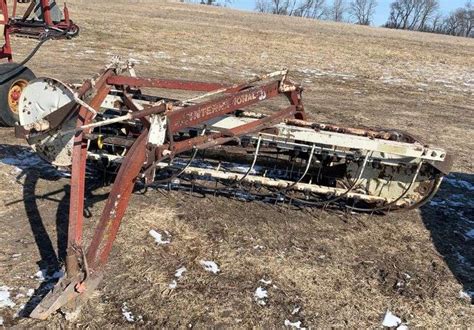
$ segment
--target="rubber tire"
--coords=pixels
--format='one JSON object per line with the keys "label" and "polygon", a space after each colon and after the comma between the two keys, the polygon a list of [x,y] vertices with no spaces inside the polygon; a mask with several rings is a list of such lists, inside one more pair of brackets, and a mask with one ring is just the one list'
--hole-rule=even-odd
{"label": "rubber tire", "polygon": [[[0,86],[0,125],[11,127],[15,126],[15,124],[19,122],[19,118],[17,114],[11,110],[8,101],[8,94],[10,89],[12,85],[16,80],[21,79],[28,81],[28,82],[36,78],[36,77],[32,71],[26,67],[22,66],[18,67],[18,64],[12,63],[6,63],[0,65],[0,82],[4,82]],[[11,71],[17,67],[18,69]],[[3,80],[8,79],[5,81]]]}

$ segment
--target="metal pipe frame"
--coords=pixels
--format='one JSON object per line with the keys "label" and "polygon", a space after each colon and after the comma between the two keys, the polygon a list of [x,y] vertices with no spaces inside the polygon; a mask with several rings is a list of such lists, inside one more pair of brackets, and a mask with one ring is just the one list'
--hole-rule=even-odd
{"label": "metal pipe frame", "polygon": [[[305,117],[301,99],[302,88],[286,81],[286,76],[268,81],[254,80],[260,84],[247,83],[228,86],[229,85],[191,81],[141,78],[120,76],[112,69],[107,69],[93,83],[87,82],[81,87],[79,95],[91,95],[84,101],[99,113],[102,104],[111,90],[116,89],[124,91],[124,105],[128,110],[130,119],[140,119],[143,124],[143,129],[125,155],[88,249],[84,249],[83,236],[83,215],[88,137],[91,136],[91,128],[87,126],[93,120],[91,111],[83,105],[78,104],[72,112],[78,112],[73,150],[66,270],[66,275],[45,298],[30,315],[35,318],[44,319],[65,305],[78,304],[94,290],[99,283],[133,190],[134,185],[141,173],[154,171],[164,159],[171,159],[178,154],[194,149],[203,149],[223,144],[244,135],[260,131],[286,119],[301,119]],[[290,105],[272,115],[223,131],[188,138],[181,141],[173,141],[173,134],[203,124],[210,120],[278,96],[286,95]],[[191,105],[181,103],[177,106],[175,102],[144,108],[138,107],[125,92],[130,88],[144,87],[207,92],[215,98]],[[167,123],[167,141],[162,145],[151,145],[148,141],[151,116],[165,116]]]}
{"label": "metal pipe frame", "polygon": [[[5,25],[4,32],[4,44],[0,50],[0,59],[6,58],[9,62],[13,62],[13,50],[11,44],[11,40],[10,36],[14,34],[25,34],[31,37],[40,38],[48,29],[55,28],[68,31],[75,26],[69,15],[69,11],[65,3],[63,11],[64,19],[59,22],[52,22],[50,0],[41,0],[40,3],[41,9],[43,16],[43,24],[37,24],[37,20],[34,26],[28,26],[29,18],[35,7],[35,1],[32,1],[30,5],[23,14],[20,19],[17,19],[17,0],[13,0],[12,14],[10,17],[7,0],[0,0],[0,9],[4,17],[4,18],[1,24]],[[59,36],[58,34],[57,38],[64,38],[67,36]]]}

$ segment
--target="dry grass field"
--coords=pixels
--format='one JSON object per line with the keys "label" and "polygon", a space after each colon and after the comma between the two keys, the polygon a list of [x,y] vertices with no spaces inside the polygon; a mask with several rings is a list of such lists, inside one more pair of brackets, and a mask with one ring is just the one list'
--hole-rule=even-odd
{"label": "dry grass field", "polygon": [[[68,0],[70,11],[82,30],[80,38],[68,41],[53,41],[45,45],[29,65],[40,76],[51,76],[71,83],[93,76],[115,54],[137,60],[137,72],[145,76],[236,82],[262,73],[289,67],[292,79],[305,86],[305,105],[313,120],[343,124],[398,128],[415,134],[425,141],[445,148],[456,157],[453,172],[444,183],[438,196],[421,210],[377,216],[322,210],[295,210],[291,208],[180,192],[150,191],[146,194],[135,194],[124,221],[103,283],[75,320],[67,321],[59,313],[46,322],[38,322],[24,317],[55,279],[37,273],[43,269],[50,275],[62,266],[64,229],[67,224],[69,180],[35,157],[23,141],[14,139],[12,129],[0,128],[0,318],[5,326],[117,327],[279,327],[300,322],[301,327],[379,327],[387,310],[398,316],[409,327],[467,327],[473,325],[474,262],[474,40],[469,39],[241,12],[228,9],[158,1],[102,1]],[[91,181],[88,186],[86,231],[90,234],[104,205],[108,190]],[[19,60],[34,46],[34,40],[13,39]],[[169,232],[171,244],[157,246],[148,231]],[[200,264],[201,259],[215,261],[221,269],[218,274],[207,273]],[[254,298],[258,287],[267,290],[268,296],[261,305]],[[184,266],[187,271],[178,279],[174,273]],[[1,299],[1,292],[10,293],[10,301]],[[54,251],[59,250],[59,263]]]}

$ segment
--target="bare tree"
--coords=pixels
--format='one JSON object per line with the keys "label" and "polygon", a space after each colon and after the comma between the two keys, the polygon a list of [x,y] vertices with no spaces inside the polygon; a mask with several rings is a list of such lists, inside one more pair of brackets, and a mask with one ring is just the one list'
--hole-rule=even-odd
{"label": "bare tree", "polygon": [[325,0],[304,0],[299,3],[295,12],[295,16],[298,16],[310,18],[319,19],[323,18],[326,14],[326,9]]}
{"label": "bare tree", "polygon": [[313,18],[321,18],[324,13],[324,8],[325,0],[257,0],[256,3],[255,10],[259,12],[278,14],[279,15],[297,16]]}
{"label": "bare tree", "polygon": [[221,6],[225,6],[232,3],[234,1],[232,0],[181,0],[181,2],[197,3],[200,4],[204,5]]}
{"label": "bare tree", "polygon": [[438,18],[437,17],[437,12],[439,8],[439,5],[438,0],[425,0],[425,2],[424,6],[421,11],[420,16],[420,20],[418,28],[419,31],[425,31],[430,29],[428,27],[430,20],[433,20],[433,25],[435,24],[434,19]]}
{"label": "bare tree", "polygon": [[344,0],[334,0],[331,6],[329,7],[327,11],[326,18],[333,21],[340,22],[344,21],[347,10],[348,9]]}
{"label": "bare tree", "polygon": [[466,19],[465,26],[465,36],[468,37],[474,37],[474,6],[471,1],[466,2],[465,11],[465,21]]}
{"label": "bare tree", "polygon": [[431,27],[429,31],[431,32],[438,33],[442,33],[443,26],[443,22],[444,18],[442,14],[438,12],[437,12],[433,18],[432,20]]}
{"label": "bare tree", "polygon": [[349,10],[351,15],[354,19],[356,24],[363,25],[370,25],[376,8],[377,4],[376,0],[353,0],[350,4]]}
{"label": "bare tree", "polygon": [[290,13],[290,9],[291,3],[293,3],[297,1],[295,0],[257,0],[256,5],[256,10],[260,12],[273,13],[273,14],[282,15],[289,15]]}
{"label": "bare tree", "polygon": [[272,1],[262,0],[256,0],[255,9],[257,12],[266,13],[271,13],[272,11]]}
{"label": "bare tree", "polygon": [[439,0],[397,0],[392,2],[390,8],[391,8],[389,20],[387,22],[385,26],[390,28],[414,30],[418,30],[422,31],[426,30],[429,22],[439,9]]}
{"label": "bare tree", "polygon": [[415,30],[420,31],[446,34],[455,36],[474,37],[474,7],[471,0],[466,3],[465,7],[459,8],[444,18],[439,11],[439,0],[396,0],[391,3],[391,10],[389,18],[385,26],[390,28]]}
{"label": "bare tree", "polygon": [[444,22],[444,33],[455,36],[470,37],[474,37],[474,30],[473,32],[474,24],[474,9],[471,2],[468,2],[464,8],[459,8],[447,17]]}

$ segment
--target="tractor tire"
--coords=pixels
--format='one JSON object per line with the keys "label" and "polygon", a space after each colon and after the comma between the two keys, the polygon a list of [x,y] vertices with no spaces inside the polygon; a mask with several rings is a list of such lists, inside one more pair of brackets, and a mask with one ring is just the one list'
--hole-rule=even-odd
{"label": "tractor tire", "polygon": [[31,80],[35,79],[36,77],[32,71],[26,67],[13,63],[0,64],[0,125],[11,127],[15,126],[15,124],[19,122],[19,118],[18,107],[21,93]]}

